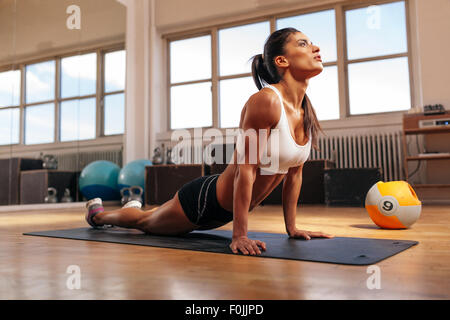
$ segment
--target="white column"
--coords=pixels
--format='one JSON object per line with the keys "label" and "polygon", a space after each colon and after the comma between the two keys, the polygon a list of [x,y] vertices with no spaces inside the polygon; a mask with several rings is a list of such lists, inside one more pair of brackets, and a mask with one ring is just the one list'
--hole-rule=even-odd
{"label": "white column", "polygon": [[149,131],[150,115],[150,49],[150,21],[152,2],[153,0],[117,0],[127,7],[126,36],[126,77],[125,100],[125,130],[123,140],[123,163],[125,164],[131,161],[144,158],[149,159],[150,155]]}
{"label": "white column", "polygon": [[160,132],[164,132],[168,130],[167,123],[168,110],[167,103],[167,73],[166,71],[167,63],[165,51],[166,50],[165,46],[166,42],[162,39],[161,34],[157,31],[156,24],[156,11],[155,6],[156,0],[150,0],[151,4],[150,17],[150,41],[149,45],[150,55],[150,104],[149,141],[149,147],[150,157],[153,157],[153,150],[156,146],[156,134]]}

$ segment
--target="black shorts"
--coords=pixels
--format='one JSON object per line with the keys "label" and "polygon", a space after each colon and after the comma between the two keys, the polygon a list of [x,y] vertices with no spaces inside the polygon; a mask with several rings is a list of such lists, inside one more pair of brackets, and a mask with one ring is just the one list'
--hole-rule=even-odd
{"label": "black shorts", "polygon": [[200,177],[184,185],[178,192],[178,197],[182,207],[186,215],[191,222],[199,227],[200,230],[216,228],[228,223],[233,220],[233,213],[222,208],[217,201],[216,192],[216,185],[219,174],[213,175]]}

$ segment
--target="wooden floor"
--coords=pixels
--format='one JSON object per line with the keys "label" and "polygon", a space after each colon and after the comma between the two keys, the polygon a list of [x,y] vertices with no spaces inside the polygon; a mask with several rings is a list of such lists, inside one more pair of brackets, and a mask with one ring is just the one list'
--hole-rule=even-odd
{"label": "wooden floor", "polygon": [[[74,209],[0,213],[0,299],[217,299],[233,300],[240,299],[450,299],[450,206],[424,206],[420,220],[409,230],[382,230],[372,224],[364,208],[341,208],[303,205],[299,210],[298,225],[308,230],[325,232],[340,236],[412,240],[420,241],[418,245],[378,263],[381,273],[381,289],[368,290],[366,283],[371,274],[367,273],[367,266],[348,266],[332,264],[239,256],[107,243],[23,236],[23,232],[81,227],[85,227],[84,213]],[[256,231],[285,233],[281,206],[263,206],[250,213],[249,230]],[[69,265],[78,265],[81,271],[81,289],[69,290],[65,284],[70,275],[66,272]],[[231,229],[229,224],[222,229]]]}

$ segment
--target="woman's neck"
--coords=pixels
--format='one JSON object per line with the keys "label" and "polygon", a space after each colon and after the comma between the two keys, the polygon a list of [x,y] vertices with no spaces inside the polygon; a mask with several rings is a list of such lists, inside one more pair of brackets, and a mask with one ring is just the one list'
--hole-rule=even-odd
{"label": "woman's neck", "polygon": [[290,77],[284,77],[278,84],[282,92],[283,97],[285,101],[292,105],[296,110],[300,110],[302,106],[302,102],[306,93],[306,90],[308,86],[309,80],[310,79],[306,79],[302,81],[295,80]]}

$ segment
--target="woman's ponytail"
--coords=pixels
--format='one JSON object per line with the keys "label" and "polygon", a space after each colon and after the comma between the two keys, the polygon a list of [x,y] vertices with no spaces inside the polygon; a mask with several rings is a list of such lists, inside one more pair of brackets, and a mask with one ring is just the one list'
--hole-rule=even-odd
{"label": "woman's ponytail", "polygon": [[251,65],[252,71],[252,75],[254,82],[258,89],[259,90],[260,90],[266,85],[264,84],[269,84],[274,83],[273,79],[272,78],[267,70],[266,66],[265,66],[262,54],[258,54],[253,57],[252,66]]}

